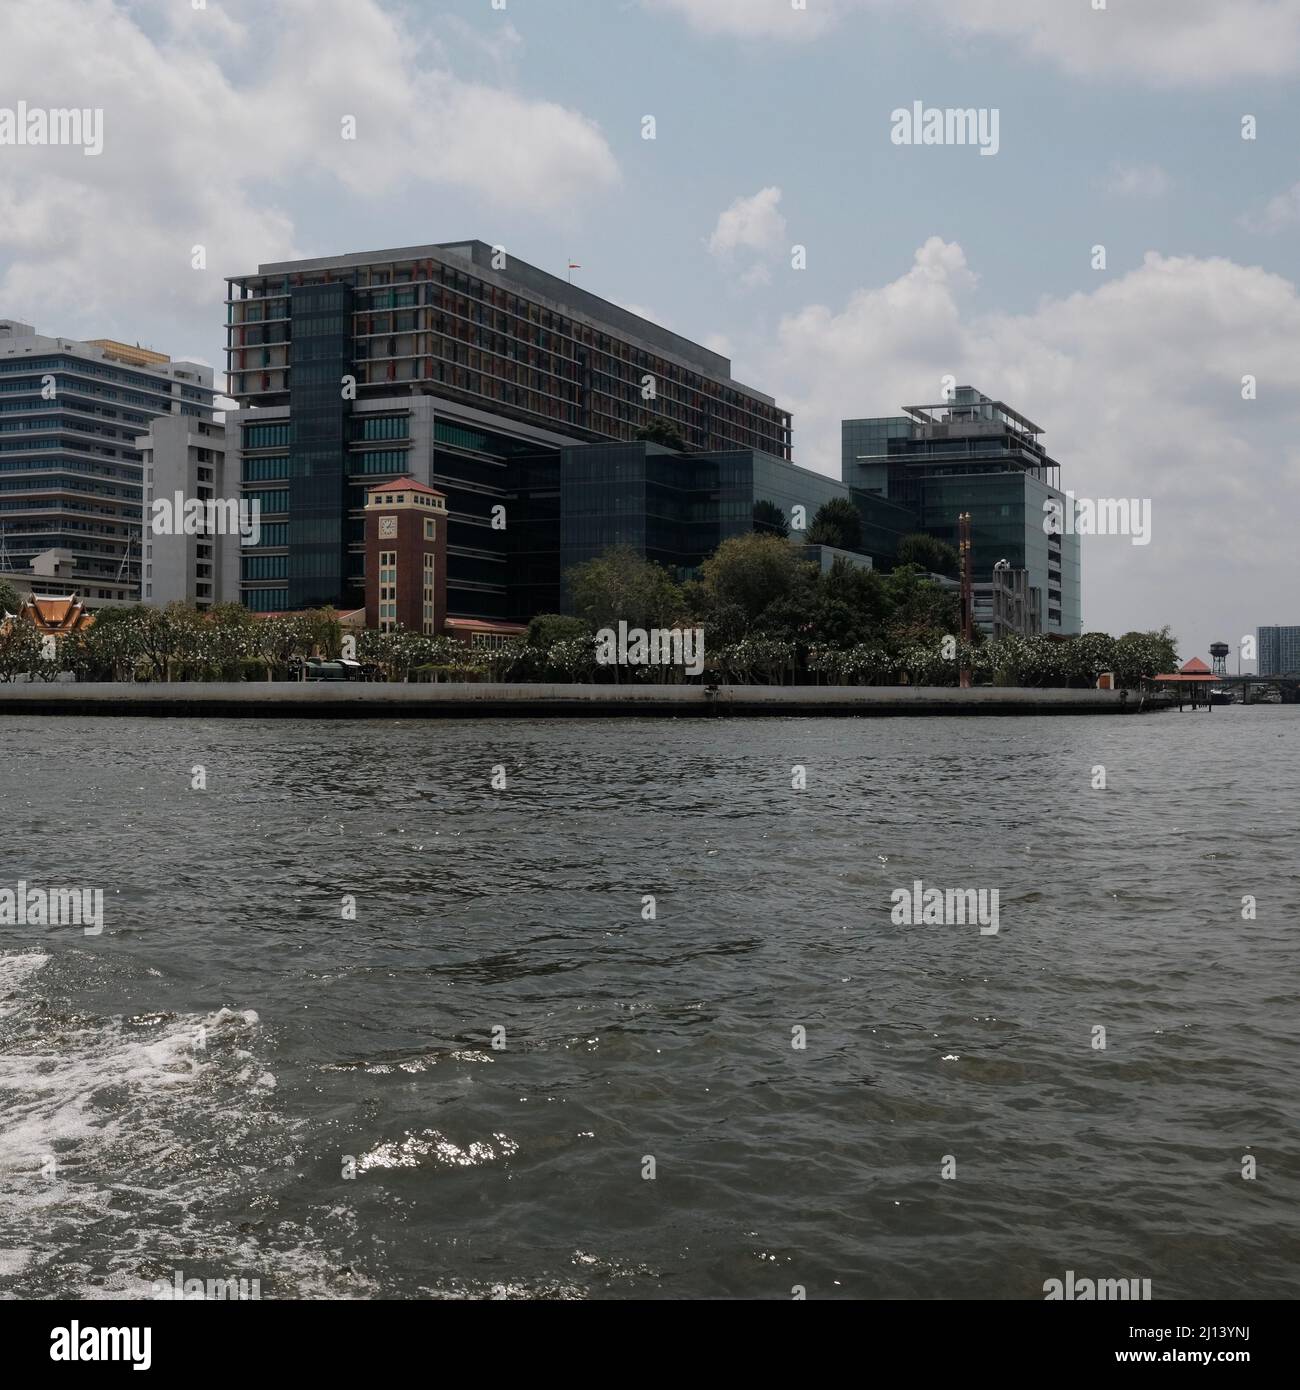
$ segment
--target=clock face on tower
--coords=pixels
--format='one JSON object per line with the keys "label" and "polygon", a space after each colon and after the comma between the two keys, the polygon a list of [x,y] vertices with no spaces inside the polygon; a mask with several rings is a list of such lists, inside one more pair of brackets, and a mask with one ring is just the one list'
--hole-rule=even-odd
{"label": "clock face on tower", "polygon": [[397,536],[397,517],[380,517],[378,525],[378,535],[382,538],[393,538]]}

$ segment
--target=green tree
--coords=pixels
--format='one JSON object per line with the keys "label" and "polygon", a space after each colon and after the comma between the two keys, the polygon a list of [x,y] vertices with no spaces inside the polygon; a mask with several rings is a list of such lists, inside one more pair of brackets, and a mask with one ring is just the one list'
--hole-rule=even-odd
{"label": "green tree", "polygon": [[588,633],[583,635],[559,640],[551,647],[547,655],[548,676],[566,682],[590,681],[597,667],[596,648],[593,636]]}
{"label": "green tree", "polygon": [[959,577],[959,554],[953,546],[939,539],[923,533],[913,533],[903,537],[898,544],[896,561],[898,565],[915,565],[927,571],[954,578]]}
{"label": "green tree", "polygon": [[40,636],[32,625],[25,621],[13,621],[0,628],[0,682],[10,683],[21,677],[38,673],[42,661],[42,645]]}
{"label": "green tree", "polygon": [[861,518],[855,505],[847,498],[834,498],[822,504],[815,513],[807,534],[807,542],[855,551],[861,548]]}
{"label": "green tree", "polygon": [[1114,668],[1119,685],[1126,687],[1136,687],[1145,679],[1150,679],[1156,675],[1173,673],[1178,670],[1177,642],[1166,625],[1159,631],[1143,632],[1133,631],[1123,635],[1115,643]]}
{"label": "green tree", "polygon": [[1093,685],[1100,673],[1115,670],[1116,642],[1109,634],[1093,632],[1071,639],[1068,650],[1068,659],[1071,678],[1087,687]]}
{"label": "green tree", "polygon": [[22,601],[15,587],[7,581],[0,580],[0,620],[6,613],[17,614]]}
{"label": "green tree", "polygon": [[671,627],[682,610],[682,593],[666,569],[645,559],[629,545],[607,549],[602,555],[571,568],[566,577],[573,610],[593,629],[616,626],[621,619],[631,627]]}
{"label": "green tree", "polygon": [[753,529],[756,533],[775,535],[783,539],[789,538],[788,521],[784,510],[770,500],[761,499],[754,502],[752,513]]}
{"label": "green tree", "polygon": [[341,656],[343,635],[338,613],[332,606],[319,609],[304,611],[299,619],[311,648],[326,660],[336,660]]}
{"label": "green tree", "polygon": [[655,419],[637,431],[636,440],[653,443],[680,452],[688,452],[688,446],[678,429],[670,423],[661,419]]}
{"label": "green tree", "polygon": [[[800,558],[800,548],[776,537],[750,534],[728,539],[702,564],[701,571],[707,621],[725,629],[737,624],[746,630],[755,627],[760,616],[777,601],[811,591],[816,572],[812,565]],[[728,632],[721,641],[736,640]]]}
{"label": "green tree", "polygon": [[933,635],[957,635],[960,628],[960,601],[957,594],[944,590],[915,566],[902,566],[891,572],[882,582],[884,593],[889,605],[887,643],[894,651],[912,642],[923,641]]}
{"label": "green tree", "polygon": [[538,614],[530,620],[525,639],[527,646],[546,653],[556,642],[586,636],[590,631],[588,624],[581,618],[572,615],[556,614]]}
{"label": "green tree", "polygon": [[850,648],[879,637],[885,628],[892,610],[880,574],[853,564],[841,557],[836,557],[831,569],[819,578],[811,611],[811,628],[818,647]]}

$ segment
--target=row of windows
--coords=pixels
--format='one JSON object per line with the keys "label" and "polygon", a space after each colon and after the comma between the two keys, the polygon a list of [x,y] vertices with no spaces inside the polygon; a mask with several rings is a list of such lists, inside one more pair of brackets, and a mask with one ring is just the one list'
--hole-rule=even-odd
{"label": "row of windows", "polygon": [[13,487],[20,488],[41,486],[38,480],[60,469],[99,478],[119,479],[138,484],[141,476],[140,470],[114,466],[108,463],[72,458],[49,457],[31,461],[22,459],[0,461],[0,472],[19,472],[32,476],[32,483],[14,483]]}
{"label": "row of windows", "polygon": [[258,588],[244,590],[242,594],[243,604],[253,612],[281,612],[288,608],[288,589],[278,589]]}
{"label": "row of windows", "polygon": [[241,558],[241,571],[243,580],[287,579],[288,555],[246,555]]}
{"label": "row of windows", "polygon": [[[155,415],[169,413],[169,406],[166,399],[160,399],[132,391],[119,391],[111,387],[85,383],[60,376],[55,378],[53,393],[55,397],[74,395],[116,401],[120,399],[151,410]],[[40,378],[36,377],[29,380],[0,381],[0,393],[24,393],[42,396],[43,401],[51,403]],[[187,406],[182,408],[182,414],[197,414],[202,413],[193,407]]]}
{"label": "row of windows", "polygon": [[348,473],[354,476],[361,475],[400,473],[407,471],[409,464],[409,450],[382,450],[377,451],[348,454]]}
{"label": "row of windows", "polygon": [[[24,372],[41,372],[66,371],[92,376],[116,383],[171,394],[171,378],[154,377],[123,370],[79,357],[61,355],[44,359],[18,358],[0,362],[0,374],[9,375]],[[180,391],[189,399],[205,400],[205,392],[183,386]]]}
{"label": "row of windows", "polygon": [[403,439],[409,437],[409,418],[405,416],[387,416],[363,415],[354,418],[353,423],[354,431],[352,438],[365,441],[376,440]]}
{"label": "row of windows", "polygon": [[291,426],[289,422],[284,423],[244,425],[243,447],[250,450],[271,447],[288,447],[291,442]]}
{"label": "row of windows", "polygon": [[85,415],[97,420],[113,421],[120,428],[139,427],[135,432],[142,433],[156,416],[106,409],[89,402],[80,402],[73,396],[65,395],[62,399],[31,402],[20,400],[0,402],[0,414],[17,413],[29,414],[34,410],[48,410],[56,412],[63,416],[63,420],[53,419],[50,423],[65,424],[69,428],[85,428],[77,417]]}
{"label": "row of windows", "polygon": [[243,499],[258,506],[262,514],[274,514],[287,512],[289,507],[289,490],[249,490],[242,493]]}
{"label": "row of windows", "polygon": [[242,458],[242,479],[246,482],[258,482],[288,480],[289,461],[287,456]]}

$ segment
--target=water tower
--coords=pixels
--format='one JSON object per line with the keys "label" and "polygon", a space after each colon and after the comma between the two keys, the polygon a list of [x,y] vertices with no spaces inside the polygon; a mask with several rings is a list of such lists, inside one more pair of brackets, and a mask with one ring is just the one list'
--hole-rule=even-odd
{"label": "water tower", "polygon": [[1226,661],[1230,648],[1228,644],[1221,642],[1214,642],[1210,647],[1214,675],[1227,676]]}

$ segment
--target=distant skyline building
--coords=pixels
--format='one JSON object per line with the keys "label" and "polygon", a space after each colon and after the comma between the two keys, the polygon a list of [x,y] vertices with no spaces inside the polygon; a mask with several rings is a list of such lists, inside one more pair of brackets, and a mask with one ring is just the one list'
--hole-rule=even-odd
{"label": "distant skyline building", "polygon": [[[1035,618],[1044,634],[1075,635],[1082,631],[1080,541],[1077,533],[1050,536],[1044,526],[1044,503],[1055,499],[1063,509],[1070,504],[1059,486],[1060,466],[1040,444],[1041,428],[1010,407],[968,386],[959,386],[950,401],[904,408],[903,415],[842,421],[842,475],[867,519],[881,501],[909,510],[915,519],[914,529],[956,546],[958,518],[964,511],[971,514],[975,586],[985,586],[985,630],[1024,622],[1031,632]],[[996,582],[993,569],[1005,560]],[[1014,572],[1025,571],[1023,582]]]}
{"label": "distant skyline building", "polygon": [[60,555],[59,578],[89,603],[137,600],[141,593],[143,470],[138,438],[160,415],[212,420],[213,370],[195,363],[172,361],[163,354],[106,339],[84,341],[40,335],[30,323],[0,318],[0,571],[29,572],[34,557],[52,551]]}
{"label": "distant skyline building", "polygon": [[1287,626],[1264,626],[1257,628],[1257,670],[1259,675],[1287,675],[1300,674],[1300,625]]}
{"label": "distant skyline building", "polygon": [[263,522],[285,522],[285,544],[265,543],[243,557],[242,601],[259,611],[319,606],[356,607],[366,586],[365,492],[373,483],[407,476],[446,495],[448,614],[487,622],[526,618],[544,598],[559,601],[560,450],[593,442],[631,439],[654,423],[675,429],[692,450],[759,450],[789,460],[792,422],[773,400],[732,380],[728,359],[480,241],[463,241],[262,265],[255,274],[229,278],[227,338],[228,390],[241,407],[226,420],[246,495],[261,497]]}
{"label": "distant skyline building", "polygon": [[[224,424],[178,415],[158,418],[136,442],[141,453],[144,479],[144,561],[141,596],[144,602],[159,605],[184,601],[203,611],[219,603],[239,603],[240,550],[239,483],[234,469],[227,467]],[[184,510],[193,503],[202,504],[204,531],[198,532],[188,525]],[[166,524],[162,530],[155,522],[156,514]],[[157,514],[153,503],[163,504]]]}

